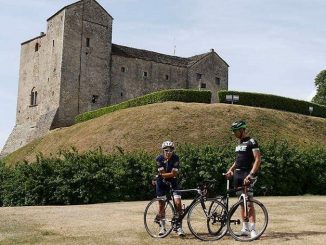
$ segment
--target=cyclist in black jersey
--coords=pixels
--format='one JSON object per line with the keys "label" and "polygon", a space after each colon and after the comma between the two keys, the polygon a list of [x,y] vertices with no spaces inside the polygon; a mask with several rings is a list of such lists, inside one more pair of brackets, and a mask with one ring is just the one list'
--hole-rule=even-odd
{"label": "cyclist in black jersey", "polygon": [[[258,170],[260,166],[261,162],[261,156],[259,148],[257,141],[250,137],[246,135],[246,124],[243,120],[234,122],[231,126],[231,130],[235,136],[235,137],[239,139],[239,143],[235,149],[236,155],[236,159],[225,175],[229,178],[233,176],[234,184],[235,187],[239,187],[245,184],[250,184],[250,179],[254,177]],[[249,222],[243,221],[242,235],[249,235],[252,237],[256,237],[255,220],[255,212],[253,203],[249,203]],[[244,213],[243,207],[241,214],[243,218],[244,216],[243,211]],[[248,195],[253,195],[252,189]],[[239,195],[242,193],[236,193]]]}
{"label": "cyclist in black jersey", "polygon": [[[177,175],[179,168],[179,156],[174,153],[175,146],[173,142],[169,141],[165,141],[162,145],[163,154],[159,155],[156,159],[157,166],[158,172],[158,177],[156,181],[156,196],[162,198],[166,198],[166,192],[168,191],[169,185],[167,182],[170,182],[173,189],[176,190],[178,189],[177,179]],[[159,212],[160,226],[160,230],[159,235],[163,235],[166,231],[165,226],[165,212],[164,208],[165,202],[160,200],[159,205]],[[173,194],[176,206],[177,211],[180,215],[182,211],[181,195],[178,191],[174,191]],[[184,232],[182,228],[182,224],[178,224],[177,233],[180,236],[184,236]]]}

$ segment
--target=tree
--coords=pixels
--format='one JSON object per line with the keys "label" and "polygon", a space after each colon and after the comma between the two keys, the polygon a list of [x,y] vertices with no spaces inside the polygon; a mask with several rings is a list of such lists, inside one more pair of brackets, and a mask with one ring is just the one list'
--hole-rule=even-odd
{"label": "tree", "polygon": [[326,70],[322,70],[316,77],[315,80],[315,84],[317,92],[315,96],[313,97],[312,102],[317,103],[322,105],[326,105]]}

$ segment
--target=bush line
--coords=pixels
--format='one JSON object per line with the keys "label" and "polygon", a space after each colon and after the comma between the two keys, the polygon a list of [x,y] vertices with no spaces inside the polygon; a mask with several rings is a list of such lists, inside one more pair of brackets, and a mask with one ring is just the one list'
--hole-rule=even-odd
{"label": "bush line", "polygon": [[[14,166],[8,166],[0,160],[0,204],[4,206],[27,205],[52,205],[97,203],[113,201],[147,200],[154,197],[154,188],[151,184],[151,180],[156,173],[155,156],[145,152],[104,155],[100,149],[81,154],[74,150],[63,152],[54,157],[48,158],[39,155],[36,161],[31,163],[21,161]],[[262,163],[258,181],[255,190],[255,195],[263,195],[267,191],[267,195],[294,195],[311,194],[326,195],[326,173],[325,168],[326,150],[321,148],[299,149],[289,145],[286,141],[273,141],[261,145]],[[207,145],[199,146],[185,145],[178,148],[178,154],[181,160],[180,183],[181,188],[192,188],[205,180],[216,180],[216,185],[211,191],[211,196],[223,193],[225,189],[225,180],[221,173],[225,172],[234,160],[234,146],[219,146]],[[264,186],[268,189],[261,190],[260,186]]]}
{"label": "bush line", "polygon": [[309,107],[313,107],[313,111],[311,115],[313,116],[326,118],[326,106],[321,105],[310,102],[288,98],[274,95],[257,93],[246,92],[234,91],[229,91],[223,90],[218,92],[218,98],[221,103],[228,103],[226,100],[226,95],[239,95],[239,102],[235,103],[237,104],[256,107],[260,107],[280,110],[292,112],[306,115],[310,115]]}
{"label": "bush line", "polygon": [[152,93],[133,99],[125,101],[121,103],[106,107],[101,108],[97,110],[86,112],[75,117],[75,122],[77,123],[86,121],[95,118],[99,117],[105,114],[113,112],[117,110],[133,107],[156,103],[168,101],[194,102],[199,103],[211,103],[211,91],[204,91],[181,89],[172,89],[170,90],[164,90]]}

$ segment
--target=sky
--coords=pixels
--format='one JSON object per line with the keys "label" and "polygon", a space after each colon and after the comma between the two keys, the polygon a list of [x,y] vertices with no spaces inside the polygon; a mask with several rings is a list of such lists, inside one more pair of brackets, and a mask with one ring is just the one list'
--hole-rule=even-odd
{"label": "sky", "polygon": [[[113,17],[113,43],[173,55],[187,57],[207,52],[213,48],[229,65],[229,89],[234,90],[272,94],[302,100],[310,101],[315,93],[314,79],[320,71],[326,69],[326,1],[321,0],[143,0],[97,0]],[[77,1],[72,0],[0,0],[0,145],[1,150],[15,124],[19,75],[20,47],[21,43],[37,36],[42,32],[46,32],[46,19],[65,6]]]}

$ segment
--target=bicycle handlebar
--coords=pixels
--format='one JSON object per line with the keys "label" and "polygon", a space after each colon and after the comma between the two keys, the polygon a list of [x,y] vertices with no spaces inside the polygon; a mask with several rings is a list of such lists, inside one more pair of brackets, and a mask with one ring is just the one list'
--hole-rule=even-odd
{"label": "bicycle handlebar", "polygon": [[[244,184],[243,183],[242,187],[239,187],[236,189],[241,190],[242,190],[249,187],[253,187],[254,186],[258,179],[257,175],[256,177],[250,177],[250,183],[246,185]],[[226,176],[226,173],[222,173],[223,176]],[[229,179],[226,180],[229,181]]]}
{"label": "bicycle handlebar", "polygon": [[[184,192],[196,192],[201,195],[206,195],[209,188],[212,187],[207,183],[211,183],[211,185],[217,181],[213,180],[208,180],[204,181],[204,183],[197,186],[197,188],[187,189],[173,189],[172,184],[170,181],[167,181],[163,179],[163,181],[164,183],[169,185],[171,191]],[[154,180],[155,180],[160,176],[156,175]]]}

